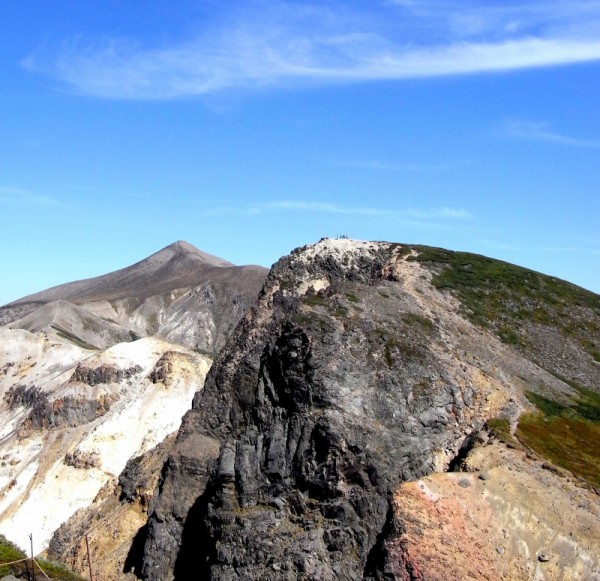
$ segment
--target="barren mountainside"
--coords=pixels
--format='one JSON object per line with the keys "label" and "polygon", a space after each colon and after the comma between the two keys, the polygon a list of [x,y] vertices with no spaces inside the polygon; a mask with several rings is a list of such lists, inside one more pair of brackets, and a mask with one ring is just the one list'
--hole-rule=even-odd
{"label": "barren mountainside", "polygon": [[[208,356],[222,344],[257,295],[267,271],[260,267],[236,267],[180,241],[129,268],[94,279],[67,284],[26,298],[0,309],[0,349],[0,532],[23,549],[28,548],[28,534],[33,532],[35,552],[46,551],[54,534],[58,534],[51,547],[81,572],[77,559],[82,530],[96,529],[95,550],[101,547],[107,571],[100,574],[106,579],[120,579],[132,541],[147,516],[148,504],[173,437],[196,392],[201,389],[212,358]],[[109,533],[94,524],[100,514],[114,525]],[[98,569],[104,564],[96,552]],[[21,565],[12,571],[22,574]],[[5,549],[0,538],[0,554]],[[68,536],[76,529],[75,539]],[[8,545],[10,554],[18,554]]]}
{"label": "barren mountainside", "polygon": [[12,302],[9,306],[27,303],[44,303],[55,300],[68,300],[76,304],[101,300],[114,300],[132,296],[142,298],[195,283],[201,275],[213,269],[233,267],[233,264],[203,252],[186,242],[179,241],[161,250],[147,258],[133,265],[117,271],[94,278],[63,284]]}
{"label": "barren mountainside", "polygon": [[127,268],[95,278],[65,284],[22,298],[0,309],[0,324],[34,331],[57,332],[67,339],[87,348],[104,348],[119,342],[154,335],[211,355],[218,351],[245,311],[254,300],[268,271],[260,266],[237,266],[201,251],[187,243],[179,241]]}
{"label": "barren mountainside", "polygon": [[179,426],[182,416],[189,408],[193,396],[201,387],[211,362],[207,357],[154,338],[116,345],[100,353],[89,354],[77,347],[20,330],[0,329],[0,458],[0,533],[23,548],[27,546],[27,534],[34,532],[37,552],[45,549],[54,531],[77,510],[89,506],[103,487],[117,478],[130,458],[142,454],[158,445]]}

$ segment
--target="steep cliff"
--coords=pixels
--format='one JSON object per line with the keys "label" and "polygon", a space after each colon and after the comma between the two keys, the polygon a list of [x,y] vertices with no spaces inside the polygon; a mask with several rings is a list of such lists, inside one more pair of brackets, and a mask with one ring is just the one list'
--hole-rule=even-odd
{"label": "steep cliff", "polygon": [[317,244],[299,249],[275,264],[256,304],[241,322],[210,370],[204,391],[195,398],[193,408],[185,417],[151,508],[142,572],[145,579],[184,579],[201,574],[213,579],[353,579],[377,577],[392,566],[384,542],[394,531],[394,495],[400,483],[447,469],[462,454],[461,447],[491,418],[501,416],[514,426],[521,411],[530,407],[524,389],[543,390],[560,398],[576,397],[577,390],[530,360],[534,358],[507,345],[493,330],[474,323],[464,314],[464,305],[451,294],[437,290],[430,282],[440,268],[426,268],[418,258],[423,249],[393,244],[324,239]]}

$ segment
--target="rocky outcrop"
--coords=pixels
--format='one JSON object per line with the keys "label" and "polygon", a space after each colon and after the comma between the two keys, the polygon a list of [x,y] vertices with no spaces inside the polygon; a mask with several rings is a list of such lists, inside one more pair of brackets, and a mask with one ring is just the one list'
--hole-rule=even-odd
{"label": "rocky outcrop", "polygon": [[[96,503],[98,498],[113,498],[116,480],[130,459],[143,455],[179,428],[183,414],[189,409],[195,392],[201,388],[211,361],[199,353],[152,338],[116,345],[105,351],[91,355],[78,348],[21,330],[0,329],[3,348],[0,354],[0,369],[7,369],[0,379],[0,532],[22,547],[27,547],[29,531],[35,531],[36,551],[44,550],[54,531],[78,511]],[[143,499],[126,509],[121,507],[118,494],[115,501],[115,514],[123,514],[124,524],[115,516],[111,533],[122,529],[120,555],[129,553],[125,548],[129,533],[132,539],[146,520],[147,505],[163,462],[158,460],[152,481],[139,493]],[[157,367],[163,370],[160,382],[154,382],[150,377]],[[110,541],[99,541],[99,546],[110,546]]]}
{"label": "rocky outcrop", "polygon": [[101,468],[102,464],[100,455],[96,453],[83,452],[79,450],[76,450],[72,453],[67,453],[64,459],[64,463],[69,466],[79,469]]}
{"label": "rocky outcrop", "polygon": [[475,446],[466,456],[464,468],[467,472],[434,474],[415,482],[405,483],[397,490],[394,499],[393,535],[388,544],[387,573],[399,580],[420,580],[443,581],[450,579],[527,580],[531,579],[590,580],[600,578],[600,505],[594,492],[575,484],[569,475],[546,468],[547,464],[533,454],[509,447],[493,438]]}
{"label": "rocky outcrop", "polygon": [[90,368],[80,363],[77,366],[69,382],[80,382],[90,386],[102,384],[119,383],[124,380],[129,379],[142,370],[142,367],[138,365],[129,368],[123,369],[113,365],[104,365],[94,368]]}
{"label": "rocky outcrop", "polygon": [[427,288],[427,274],[417,263],[405,261],[411,248],[391,244],[325,240],[297,251],[275,264],[256,305],[242,321],[213,365],[202,393],[196,396],[192,410],[186,415],[152,505],[143,564],[143,578],[153,580],[201,576],[214,579],[359,579],[380,576],[385,562],[384,542],[393,521],[392,497],[399,483],[426,475],[455,455],[467,435],[510,400],[509,387],[498,393],[503,378],[494,377],[492,364],[478,374],[476,366],[461,360],[457,351],[461,338],[450,344],[448,330],[454,325],[470,331],[462,346],[481,347],[481,333],[459,317],[450,320],[445,313],[457,309],[449,299],[438,298],[438,303],[420,299],[417,288]]}
{"label": "rocky outcrop", "polygon": [[20,437],[29,434],[34,430],[49,429],[60,427],[74,427],[88,423],[105,414],[109,410],[114,397],[104,394],[91,398],[67,396],[53,399],[49,399],[48,395],[41,388],[34,386],[26,386],[19,384],[10,388],[5,395],[5,401],[9,410],[15,410],[21,407],[29,408],[29,413],[19,429]]}
{"label": "rocky outcrop", "polygon": [[156,364],[149,376],[150,379],[154,384],[161,383],[168,385],[169,381],[172,376],[174,366],[173,361],[172,353],[170,352],[162,356]]}

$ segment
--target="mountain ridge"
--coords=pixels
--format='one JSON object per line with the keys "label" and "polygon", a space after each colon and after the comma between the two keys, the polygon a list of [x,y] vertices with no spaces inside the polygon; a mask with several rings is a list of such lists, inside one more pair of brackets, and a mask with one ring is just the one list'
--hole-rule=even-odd
{"label": "mountain ridge", "polygon": [[[533,392],[544,398],[569,401],[572,412],[577,410],[578,387],[559,377],[560,363],[549,358],[536,362],[537,349],[523,349],[497,335],[498,330],[469,320],[464,295],[437,288],[435,276],[446,267],[424,263],[427,250],[409,245],[326,239],[294,251],[274,264],[260,295],[214,361],[203,389],[184,418],[152,502],[140,570],[145,581],[191,578],[199,572],[212,580],[288,578],[334,580],[359,579],[430,579],[425,557],[404,552],[403,519],[411,516],[399,500],[408,498],[401,485],[458,469],[464,456],[489,442],[501,463],[506,456],[491,427],[505,426],[503,438],[516,447],[527,465],[523,445],[514,440],[521,417],[535,410],[527,394]],[[574,552],[587,560],[583,571],[590,574],[600,566],[597,558],[599,522],[570,539],[569,552],[561,546],[563,534],[569,535],[559,513],[554,521],[537,512],[523,525],[514,515],[528,505],[520,490],[504,499],[506,510],[486,499],[480,510],[494,511],[511,542],[503,563],[492,545],[481,552],[495,560],[491,568],[521,580],[543,575],[541,553],[554,555],[551,571],[570,571]],[[590,355],[576,339],[568,354],[589,367],[587,387],[598,392],[598,373]],[[551,318],[533,322],[521,331],[528,340],[543,348],[555,335],[543,333]],[[465,559],[464,570],[433,579],[480,577],[478,561]],[[569,512],[573,497],[559,488],[553,490],[562,511]],[[443,481],[450,486],[475,487],[466,476],[453,475]],[[540,490],[547,484],[540,461],[530,469]],[[467,256],[475,273],[485,272],[485,265]],[[600,313],[584,307],[594,326],[600,322]],[[595,495],[589,482],[583,496],[591,503]],[[487,465],[496,483],[498,465]],[[418,551],[419,543],[412,536],[409,550]],[[448,561],[459,563],[461,552],[455,552]],[[534,419],[543,430],[545,420]],[[537,523],[542,534],[533,535]]]}
{"label": "mountain ridge", "polygon": [[[43,322],[48,316],[48,304],[58,301],[70,304],[69,325],[61,327],[62,335],[92,347],[108,347],[112,337],[117,341],[155,335],[210,354],[216,352],[245,310],[256,296],[268,271],[264,267],[253,265],[236,266],[227,261],[204,252],[184,241],[178,241],[128,267],[93,278],[62,284],[22,298],[0,308],[0,324],[39,330],[45,325],[35,325],[36,318]],[[98,331],[103,327],[105,337],[95,342],[88,331],[90,326]]]}

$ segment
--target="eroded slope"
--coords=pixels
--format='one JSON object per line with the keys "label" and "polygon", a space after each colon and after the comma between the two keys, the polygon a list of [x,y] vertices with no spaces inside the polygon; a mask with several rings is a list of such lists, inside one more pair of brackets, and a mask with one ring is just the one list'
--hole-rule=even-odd
{"label": "eroded slope", "polygon": [[507,446],[483,432],[479,443],[466,460],[464,472],[433,474],[420,480],[403,484],[396,492],[394,500],[394,531],[388,546],[389,556],[386,571],[397,579],[443,581],[450,579],[528,580],[533,579],[559,580],[600,579],[600,504],[595,493],[577,483],[571,475],[554,469],[540,457]]}
{"label": "eroded slope", "polygon": [[35,532],[36,552],[45,548],[53,532],[78,509],[90,505],[103,486],[119,476],[130,458],[153,448],[179,427],[182,416],[189,407],[194,393],[201,388],[210,363],[208,358],[157,339],[146,339],[116,345],[101,353],[86,351],[42,335],[33,335],[23,330],[1,329],[0,334],[0,421],[2,428],[0,446],[0,532],[22,547],[28,547],[28,533]]}

